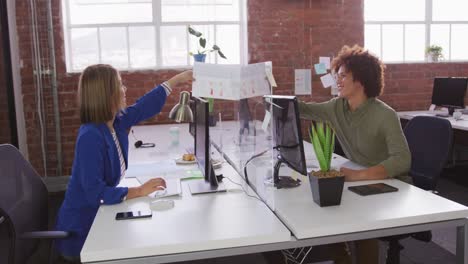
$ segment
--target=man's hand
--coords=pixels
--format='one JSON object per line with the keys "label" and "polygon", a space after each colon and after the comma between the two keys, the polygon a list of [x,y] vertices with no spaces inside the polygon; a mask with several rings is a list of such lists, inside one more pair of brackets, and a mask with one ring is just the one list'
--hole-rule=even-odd
{"label": "man's hand", "polygon": [[356,170],[343,167],[341,167],[339,171],[345,175],[345,181],[357,181],[361,180],[360,177],[360,173],[361,175],[362,170]]}
{"label": "man's hand", "polygon": [[374,180],[378,180],[387,179],[388,177],[387,173],[384,166],[382,165],[378,165],[365,169],[360,170],[356,170],[344,167],[341,167],[340,170],[345,176],[345,180],[348,181]]}

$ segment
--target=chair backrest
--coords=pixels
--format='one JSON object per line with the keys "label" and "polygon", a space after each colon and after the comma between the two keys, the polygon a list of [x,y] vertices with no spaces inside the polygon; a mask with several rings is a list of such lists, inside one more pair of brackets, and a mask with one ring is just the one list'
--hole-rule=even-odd
{"label": "chair backrest", "polygon": [[413,180],[414,185],[426,190],[434,190],[441,172],[447,161],[451,150],[453,138],[453,133],[451,123],[447,120],[442,118],[431,116],[416,116],[408,122],[404,129],[404,133],[406,137],[411,153],[412,159],[410,174]]}
{"label": "chair backrest", "polygon": [[0,255],[0,263],[11,263],[16,264],[25,262],[35,250],[38,244],[38,240],[32,239],[20,239],[21,235],[25,232],[34,231],[47,230],[48,226],[48,210],[47,202],[48,196],[46,187],[41,178],[30,164],[14,146],[8,144],[0,145],[0,218],[4,216],[4,221],[0,225],[0,242],[13,245],[9,249],[14,251],[7,253],[9,260],[4,261]]}

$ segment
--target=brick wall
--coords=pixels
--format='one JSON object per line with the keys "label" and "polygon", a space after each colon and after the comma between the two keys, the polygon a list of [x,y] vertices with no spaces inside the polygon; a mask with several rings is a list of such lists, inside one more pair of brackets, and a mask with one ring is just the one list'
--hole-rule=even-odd
{"label": "brick wall", "polygon": [[[294,69],[309,68],[318,61],[318,56],[331,56],[337,53],[343,45],[363,44],[363,0],[248,0],[248,35],[249,63],[272,60],[275,76],[279,86],[275,91],[276,94],[292,94],[294,87]],[[380,98],[398,110],[406,110],[427,109],[432,91],[432,79],[436,76],[468,76],[468,63],[437,63],[435,64],[399,64],[387,65],[385,95]],[[63,146],[64,175],[70,174],[75,140],[79,122],[76,101],[77,74],[66,74],[65,69],[63,37],[60,9],[61,0],[53,0],[53,18],[58,75],[59,106],[61,118],[60,122]],[[17,0],[16,3],[20,58],[24,64],[21,70],[28,146],[31,161],[41,175],[45,174],[42,164],[38,119],[35,101],[36,92],[33,83],[31,47],[31,38],[28,1]],[[123,72],[122,78],[127,88],[127,103],[131,104],[140,96],[151,89],[155,83],[160,83],[178,72],[174,70]],[[54,125],[50,87],[45,87],[44,92],[46,114],[45,119],[47,130],[48,175],[55,175],[56,159]],[[318,76],[312,76],[313,96],[300,96],[304,100],[324,101],[330,98],[329,89],[322,89]],[[178,92],[188,87],[178,87],[169,99],[161,114],[145,123],[168,123],[167,114],[178,99]],[[216,104],[216,109],[227,109],[231,104],[225,102]],[[45,12],[41,11],[40,26],[44,30]],[[45,0],[38,0],[38,6],[44,5]]]}
{"label": "brick wall", "polygon": [[[384,95],[379,98],[394,108],[401,111],[420,110],[427,110],[430,106],[432,94],[433,83],[434,77],[468,77],[468,63],[421,63],[417,64],[391,64],[387,65],[385,82],[386,82]],[[468,105],[468,97],[465,97],[465,105]]]}

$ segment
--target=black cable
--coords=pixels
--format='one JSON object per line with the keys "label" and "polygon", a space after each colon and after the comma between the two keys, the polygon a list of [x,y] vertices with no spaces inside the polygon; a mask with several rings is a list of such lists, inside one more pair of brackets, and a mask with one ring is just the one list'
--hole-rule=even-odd
{"label": "black cable", "polygon": [[227,177],[223,177],[223,179],[227,179],[228,180],[232,183],[236,185],[240,186],[245,194],[246,195],[250,197],[254,198],[258,200],[266,205],[266,203],[262,200],[256,196],[251,195],[247,193],[247,190],[242,186],[244,185],[235,182],[229,178]]}
{"label": "black cable", "polygon": [[143,141],[141,140],[139,140],[135,137],[133,129],[131,129],[132,136],[133,136],[136,141],[134,144],[135,147],[138,148],[148,148],[155,147],[155,144],[153,143],[143,143]]}
{"label": "black cable", "polygon": [[252,160],[260,156],[261,156],[270,150],[271,149],[267,149],[259,153],[254,155],[250,158],[248,159],[244,165],[244,171],[245,179],[248,185],[249,183],[249,181],[247,171],[247,164]]}

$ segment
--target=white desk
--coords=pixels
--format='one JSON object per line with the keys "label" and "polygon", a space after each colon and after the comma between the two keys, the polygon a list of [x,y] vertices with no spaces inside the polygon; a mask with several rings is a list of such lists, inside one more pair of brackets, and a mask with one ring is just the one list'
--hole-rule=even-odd
{"label": "white desk", "polygon": [[[117,205],[100,207],[81,253],[81,260],[85,263],[153,263],[182,261],[191,259],[206,258],[230,255],[245,254],[250,250],[265,251],[269,244],[274,243],[291,241],[291,233],[268,208],[265,204],[254,198],[248,197],[237,186],[224,179],[228,192],[224,193],[205,194],[192,196],[185,181],[182,182],[183,193],[181,197],[175,199],[175,208],[165,211],[154,211],[152,218],[134,220],[116,221],[114,215],[118,212],[136,210],[140,208],[148,208],[150,199],[146,197],[129,200]],[[188,125],[179,125],[181,142],[179,147],[170,146],[169,131],[170,125],[155,126],[134,127],[135,136],[145,142],[152,142],[156,143],[156,148],[137,149],[133,147],[134,138],[130,135],[129,167],[146,164],[164,159],[170,159],[178,157],[185,152],[185,148],[193,145],[193,139],[188,134]],[[229,164],[224,164],[221,170],[217,172],[239,183],[243,183],[243,179],[237,174]],[[126,179],[128,185],[135,179]]]}
{"label": "white desk", "polygon": [[[444,227],[458,227],[457,250],[458,263],[468,263],[468,227],[466,217],[468,217],[468,208],[456,203],[398,180],[386,180],[373,182],[384,182],[398,188],[399,192],[363,197],[351,192],[347,188],[348,186],[365,184],[370,182],[361,182],[345,183],[341,205],[321,208],[313,202],[308,177],[301,177],[302,183],[298,188],[276,190],[268,187],[264,198],[275,213],[292,232],[299,242],[311,245],[381,237],[429,230]],[[255,179],[263,178],[266,171],[271,170],[272,163],[258,162],[253,169],[249,164],[248,171],[249,180],[253,184],[264,183]],[[319,167],[310,143],[304,142],[307,167]],[[234,164],[239,164],[240,157],[239,151],[234,151],[235,147],[229,145],[230,140],[226,140],[223,144],[223,148],[229,150],[225,153]],[[359,166],[339,156],[334,155],[332,166],[339,167],[344,166],[354,168]],[[257,190],[265,187],[256,186]],[[237,168],[240,172],[244,168]],[[258,166],[264,166],[263,170]]]}
{"label": "white desk", "polygon": [[[445,113],[447,112],[439,111],[405,111],[401,112],[397,112],[398,116],[402,119],[410,120],[414,117],[419,115],[434,116],[439,113]],[[462,115],[462,119],[460,120],[456,120],[452,117],[444,118],[448,120],[449,120],[452,126],[452,128],[461,130],[466,131],[468,131],[468,115]]]}
{"label": "white desk", "polygon": [[[140,263],[169,262],[241,254],[305,246],[309,246],[402,234],[447,227],[457,227],[457,263],[468,263],[468,208],[396,180],[383,181],[398,188],[399,192],[366,197],[361,197],[347,190],[346,186],[364,183],[346,183],[341,206],[321,208],[313,202],[307,178],[303,177],[301,186],[297,188],[277,190],[269,188],[274,212],[293,233],[295,237],[286,237],[290,234],[285,227],[275,219],[266,206],[254,199],[249,198],[242,193],[230,193],[191,197],[184,186],[183,198],[176,200],[176,208],[165,212],[156,212],[151,219],[145,220],[117,222],[113,220],[116,212],[146,206],[146,198],[140,198],[117,205],[101,207],[96,218],[82,252],[82,260],[87,263],[101,261],[105,263]],[[135,128],[135,135],[144,141],[156,141],[156,145],[162,150],[167,158],[174,151],[163,151],[169,147],[165,134],[169,126],[148,126]],[[223,149],[235,166],[246,157],[238,157],[243,154],[231,144],[232,139],[227,136],[223,138]],[[160,156],[155,149],[131,150],[131,165],[138,160],[149,162],[146,157],[157,160]],[[259,183],[254,180],[271,167],[271,162],[255,163],[255,170],[248,171],[251,183]],[[208,227],[206,223],[206,210],[221,216],[226,223]],[[313,167],[314,159],[310,144],[305,144],[306,161]],[[336,167],[344,163],[351,165],[346,159],[336,156],[333,162]],[[224,176],[231,175],[240,182],[239,175],[229,171],[223,172]],[[223,170],[233,169],[225,164]],[[210,220],[218,219],[218,216],[213,216]],[[181,127],[181,132],[188,129]]]}

